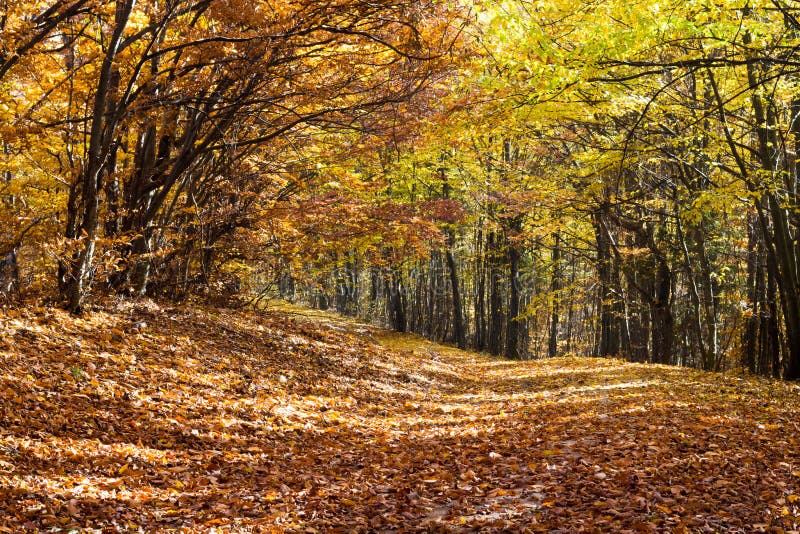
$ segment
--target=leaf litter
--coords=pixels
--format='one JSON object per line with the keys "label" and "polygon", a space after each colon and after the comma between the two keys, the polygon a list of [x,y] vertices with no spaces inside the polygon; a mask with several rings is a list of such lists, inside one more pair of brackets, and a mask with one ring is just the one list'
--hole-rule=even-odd
{"label": "leaf litter", "polygon": [[73,531],[96,532],[696,532],[797,532],[800,521],[800,448],[797,419],[800,390],[797,385],[731,374],[713,374],[672,367],[623,363],[619,360],[568,357],[515,363],[434,344],[414,336],[387,332],[326,314],[288,306],[262,311],[110,301],[78,319],[51,307],[0,311],[0,532]]}

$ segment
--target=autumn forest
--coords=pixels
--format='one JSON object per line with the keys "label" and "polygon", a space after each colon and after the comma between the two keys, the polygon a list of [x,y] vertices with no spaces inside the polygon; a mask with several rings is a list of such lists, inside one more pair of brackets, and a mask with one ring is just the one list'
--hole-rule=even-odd
{"label": "autumn forest", "polygon": [[292,0],[0,0],[0,531],[430,532],[796,532],[800,527],[800,443],[797,431],[800,325],[800,6],[788,0],[577,0]]}

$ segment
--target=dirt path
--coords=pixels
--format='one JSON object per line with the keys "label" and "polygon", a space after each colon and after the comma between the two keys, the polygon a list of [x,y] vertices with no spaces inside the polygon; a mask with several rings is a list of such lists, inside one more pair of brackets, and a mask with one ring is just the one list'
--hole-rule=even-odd
{"label": "dirt path", "polygon": [[285,307],[265,313],[204,308],[161,307],[151,304],[109,306],[79,319],[47,308],[3,312],[0,327],[0,531],[336,532],[499,532],[776,532],[796,530],[800,508],[800,446],[797,422],[800,393],[795,385],[599,359],[562,358],[535,362],[507,362],[436,345],[413,336],[392,334],[320,313]]}

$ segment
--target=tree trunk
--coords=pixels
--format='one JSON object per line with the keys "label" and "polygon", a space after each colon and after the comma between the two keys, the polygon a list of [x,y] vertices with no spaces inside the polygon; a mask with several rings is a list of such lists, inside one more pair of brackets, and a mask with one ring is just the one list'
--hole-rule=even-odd
{"label": "tree trunk", "polygon": [[454,238],[451,234],[451,248],[446,251],[446,258],[448,266],[453,300],[453,315],[454,335],[457,346],[461,349],[466,349],[466,335],[464,327],[463,310],[463,305],[459,285],[459,281],[456,262],[452,250]]}
{"label": "tree trunk", "polygon": [[503,333],[502,292],[500,281],[501,277],[500,266],[498,261],[499,247],[497,234],[493,231],[489,237],[488,251],[489,255],[489,324],[487,346],[490,353],[496,355],[500,355],[502,351]]}
{"label": "tree trunk", "polygon": [[400,277],[396,270],[392,269],[390,276],[386,278],[387,291],[389,302],[390,321],[393,329],[397,332],[407,332],[407,326],[405,310],[402,295],[403,289]]}
{"label": "tree trunk", "polygon": [[116,113],[108,109],[112,98],[112,76],[114,63],[121,44],[123,34],[131,14],[135,0],[122,0],[116,4],[114,28],[101,67],[92,110],[92,118],[86,166],[83,170],[82,183],[83,218],[80,228],[82,236],[82,247],[71,269],[71,275],[65,289],[68,311],[76,314],[82,311],[87,284],[90,279],[99,226],[99,192],[102,188],[103,173],[118,120]]}
{"label": "tree trunk", "polygon": [[692,311],[690,315],[690,331],[698,349],[701,363],[707,369],[709,358],[704,339],[702,320],[703,314],[701,310],[700,294],[697,286],[696,277],[685,235],[679,213],[676,219],[677,234],[683,255],[684,261],[684,267],[686,274],[690,299],[692,306]]}
{"label": "tree trunk", "polygon": [[665,259],[659,258],[657,267],[654,287],[655,291],[652,302],[652,350],[654,363],[669,364],[672,356],[673,326],[673,320],[671,310],[671,273]]}
{"label": "tree trunk", "polygon": [[483,234],[481,229],[479,229],[476,238],[476,252],[475,275],[477,282],[476,286],[474,322],[474,346],[477,351],[481,351],[485,348],[486,332],[486,259],[483,241]]}
{"label": "tree trunk", "polygon": [[[761,217],[762,227],[765,237],[771,241],[770,253],[774,253],[778,289],[782,306],[787,347],[783,377],[789,380],[800,379],[800,278],[797,236],[793,235],[789,211],[783,206],[774,192],[768,192],[764,194],[767,204],[766,208],[772,220],[771,229],[765,222],[765,217]],[[777,135],[778,129],[777,119],[771,106],[766,106],[758,90],[758,64],[747,64],[748,81],[753,89],[751,95],[751,102],[757,127],[758,153],[762,169],[771,173],[776,181],[780,180],[782,170],[791,176],[785,154],[780,150],[783,145]],[[746,32],[742,41],[748,44],[753,38]],[[784,184],[789,195],[793,193],[791,184]]]}
{"label": "tree trunk", "polygon": [[548,357],[555,357],[558,353],[558,335],[559,313],[559,305],[561,282],[560,261],[561,257],[560,244],[560,235],[555,232],[551,258],[552,265],[551,288],[552,299],[550,329],[548,344]]}
{"label": "tree trunk", "polygon": [[611,356],[619,354],[620,342],[618,323],[615,316],[615,303],[617,299],[614,292],[615,276],[611,246],[603,221],[605,206],[601,206],[600,212],[594,213],[592,219],[595,233],[597,248],[597,258],[596,262],[599,281],[598,297],[599,301],[598,337],[594,353],[599,356]]}
{"label": "tree trunk", "polygon": [[509,264],[509,301],[506,330],[506,334],[505,357],[512,359],[520,359],[520,336],[519,336],[521,324],[520,317],[520,301],[521,297],[520,284],[520,271],[521,253],[516,244],[510,243],[508,248]]}

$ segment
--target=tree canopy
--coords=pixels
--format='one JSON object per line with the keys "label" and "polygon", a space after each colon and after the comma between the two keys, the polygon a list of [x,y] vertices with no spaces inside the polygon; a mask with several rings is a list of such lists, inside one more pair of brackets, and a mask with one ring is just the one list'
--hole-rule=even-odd
{"label": "tree canopy", "polygon": [[44,1],[0,2],[0,129],[2,133],[2,289],[6,300],[52,298],[79,314],[97,295],[258,299],[273,293],[385,322],[395,328],[518,359],[573,353],[719,369],[743,366],[753,372],[792,379],[800,377],[800,267],[797,140],[800,11],[790,2],[545,2],[502,0],[472,3],[302,0],[280,3],[206,0]]}

